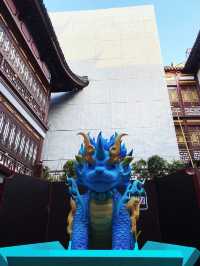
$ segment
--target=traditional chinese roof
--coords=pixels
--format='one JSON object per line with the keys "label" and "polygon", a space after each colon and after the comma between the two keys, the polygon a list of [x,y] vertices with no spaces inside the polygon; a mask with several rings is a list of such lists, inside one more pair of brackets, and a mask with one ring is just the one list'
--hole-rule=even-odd
{"label": "traditional chinese roof", "polygon": [[198,34],[198,35],[191,51],[187,60],[184,68],[184,72],[191,73],[196,73],[200,67],[200,30]]}
{"label": "traditional chinese roof", "polygon": [[181,72],[183,70],[184,66],[184,64],[182,63],[175,65],[172,63],[171,65],[167,66],[164,67],[165,72]]}
{"label": "traditional chinese roof", "polygon": [[[81,77],[73,73],[66,61],[63,53],[60,46],[49,16],[42,0],[12,0],[16,7],[19,13],[20,20],[24,22],[35,42],[41,60],[46,64],[49,71],[51,75],[51,88],[52,92],[73,91],[84,88],[89,83],[87,77]],[[11,0],[3,0],[9,3]]]}

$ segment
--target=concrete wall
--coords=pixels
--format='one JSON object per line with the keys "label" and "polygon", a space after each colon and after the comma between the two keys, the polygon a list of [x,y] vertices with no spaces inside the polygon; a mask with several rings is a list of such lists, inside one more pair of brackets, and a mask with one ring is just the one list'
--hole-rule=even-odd
{"label": "concrete wall", "polygon": [[79,131],[90,132],[95,136],[101,129],[104,135],[109,136],[115,132],[125,132],[129,134],[125,140],[129,148],[134,148],[135,159],[144,158],[157,154],[168,159],[179,158],[178,151],[166,84],[164,80],[164,75],[158,35],[153,6],[138,6],[133,7],[88,11],[51,13],[50,15],[57,35],[67,61],[74,72],[80,75],[88,75],[90,82],[89,86],[72,96],[65,94],[53,96],[49,119],[50,129],[46,138],[43,154],[44,160],[53,160],[46,162],[52,169],[59,169],[66,158],[73,158],[78,151],[81,141],[80,137],[76,135]]}

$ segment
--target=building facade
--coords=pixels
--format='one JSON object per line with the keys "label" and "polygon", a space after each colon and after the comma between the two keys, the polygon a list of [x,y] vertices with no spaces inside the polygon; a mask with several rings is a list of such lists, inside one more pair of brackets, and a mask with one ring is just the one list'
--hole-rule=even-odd
{"label": "building facade", "polygon": [[157,154],[169,160],[178,159],[179,155],[168,94],[164,74],[154,10],[152,6],[135,6],[137,7],[113,8],[113,9],[52,13],[50,16],[64,54],[71,68],[76,72],[82,74],[87,73],[90,82],[89,86],[72,97],[66,94],[53,95],[49,116],[49,130],[45,142],[43,153],[43,161],[53,170],[59,170],[67,159],[73,158],[78,149],[81,140],[76,134],[81,131],[90,132],[94,137],[101,131],[108,137],[115,132],[125,132],[129,135],[125,140],[129,149],[133,148],[135,159],[145,158]]}
{"label": "building facade", "polygon": [[28,1],[24,0],[2,0],[0,3],[0,172],[8,175],[12,173],[19,173],[29,175],[37,174],[41,159],[41,154],[44,140],[48,127],[48,117],[50,93],[64,91],[76,91],[86,86],[88,81],[77,76],[70,70],[65,60],[55,34],[46,10],[41,0]]}
{"label": "building facade", "polygon": [[183,161],[193,161],[200,160],[200,82],[199,78],[200,74],[200,34],[199,34],[193,47],[185,64],[181,66],[169,66],[165,67],[165,74],[169,95],[177,139],[179,149],[180,157]]}

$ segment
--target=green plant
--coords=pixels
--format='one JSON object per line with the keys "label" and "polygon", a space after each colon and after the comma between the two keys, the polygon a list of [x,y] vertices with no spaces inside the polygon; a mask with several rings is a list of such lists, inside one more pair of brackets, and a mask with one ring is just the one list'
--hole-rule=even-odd
{"label": "green plant", "polygon": [[144,159],[141,159],[132,163],[132,168],[134,175],[138,176],[142,178],[156,178],[166,176],[166,175],[174,173],[179,170],[186,168],[187,166],[185,163],[179,160],[173,160],[172,162],[168,162],[161,157],[157,155],[153,155],[155,156],[151,156],[146,162]]}
{"label": "green plant", "polygon": [[167,161],[165,160],[161,157],[157,155],[153,155],[155,156],[151,156],[147,161],[148,169],[150,177],[154,178],[161,177],[165,175],[166,175],[167,171],[166,172],[167,168]]}
{"label": "green plant", "polygon": [[42,170],[42,173],[41,178],[45,180],[49,180],[50,174],[50,170],[48,166],[44,166]]}
{"label": "green plant", "polygon": [[[193,160],[193,163],[196,168],[200,168],[200,160]],[[191,163],[190,162],[190,164],[191,164]],[[191,165],[190,166],[191,168]]]}
{"label": "green plant", "polygon": [[67,160],[63,167],[63,169],[65,177],[66,177],[66,175],[70,177],[72,177],[76,178],[75,165],[75,160]]}
{"label": "green plant", "polygon": [[148,171],[147,162],[143,159],[141,159],[137,161],[132,163],[131,168],[132,166],[133,174],[137,175],[142,178],[147,178],[149,177],[149,173]]}
{"label": "green plant", "polygon": [[183,162],[179,160],[173,160],[173,161],[168,163],[167,166],[167,170],[168,174],[170,174],[174,173],[179,170],[186,168],[186,164]]}

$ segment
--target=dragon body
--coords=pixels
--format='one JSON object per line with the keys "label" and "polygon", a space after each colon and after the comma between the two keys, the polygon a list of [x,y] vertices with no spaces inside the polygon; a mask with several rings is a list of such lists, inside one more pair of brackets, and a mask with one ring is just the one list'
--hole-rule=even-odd
{"label": "dragon body", "polygon": [[[132,150],[128,155],[125,145],[121,143],[121,139],[125,134],[111,136],[109,140],[102,137],[100,132],[96,140],[88,135],[80,133],[83,137],[84,141],[76,158],[75,168],[76,172],[76,178],[67,177],[67,183],[71,197],[71,210],[68,217],[68,232],[71,238],[71,249],[133,249],[135,244],[137,227],[136,222],[139,216],[139,202],[138,197],[144,193],[143,183],[137,180],[130,180],[131,172],[130,163],[132,159]],[[79,193],[79,186],[84,188],[84,193]]]}

